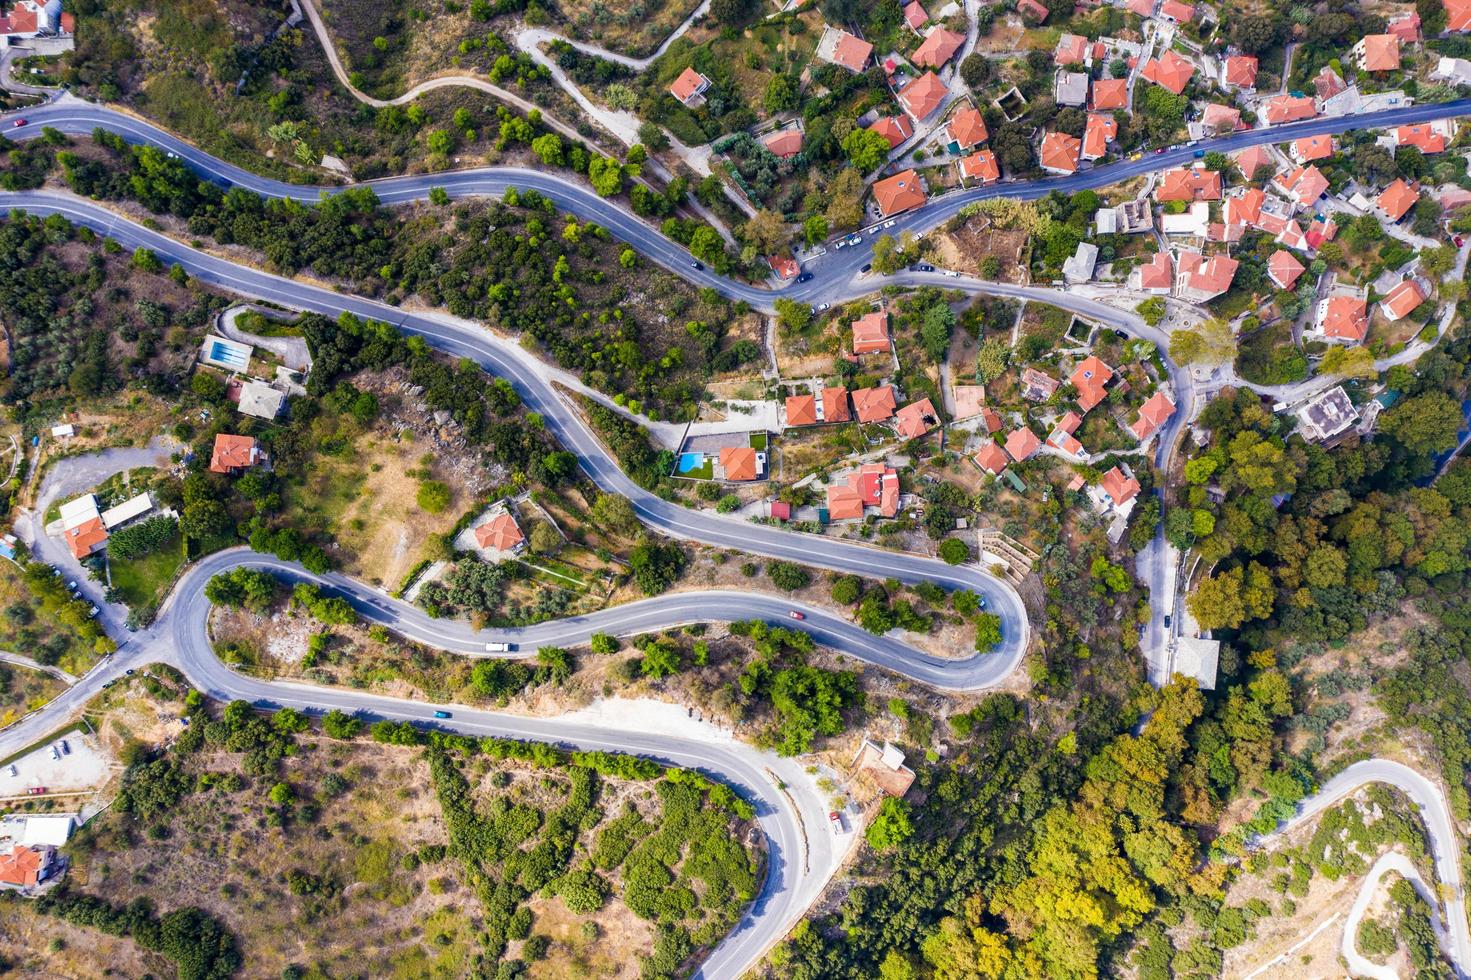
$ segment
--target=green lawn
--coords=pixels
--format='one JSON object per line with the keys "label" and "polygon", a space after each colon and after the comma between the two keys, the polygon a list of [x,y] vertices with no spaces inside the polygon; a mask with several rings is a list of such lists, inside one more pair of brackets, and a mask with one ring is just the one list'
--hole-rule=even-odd
{"label": "green lawn", "polygon": [[125,602],[131,609],[141,609],[160,601],[163,588],[169,584],[183,561],[183,551],[177,534],[153,553],[138,559],[109,561],[112,585],[122,593]]}

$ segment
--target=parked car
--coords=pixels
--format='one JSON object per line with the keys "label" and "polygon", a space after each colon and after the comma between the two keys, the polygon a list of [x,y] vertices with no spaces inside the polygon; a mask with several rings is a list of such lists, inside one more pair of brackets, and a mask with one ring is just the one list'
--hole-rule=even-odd
{"label": "parked car", "polygon": [[817,309],[818,312],[822,312],[827,310],[831,307],[829,303],[823,303],[818,306]]}
{"label": "parked car", "polygon": [[27,793],[31,795],[42,795],[47,792],[47,788],[43,786],[34,787],[28,788]]}
{"label": "parked car", "polygon": [[18,776],[18,769],[16,765],[12,764],[8,767],[8,774],[13,778]]}
{"label": "parked car", "polygon": [[933,265],[926,263],[921,263],[915,266],[916,271],[923,272],[931,272],[935,271],[935,267]]}
{"label": "parked car", "polygon": [[53,744],[50,748],[51,756],[53,760],[61,760],[61,753],[57,745]]}
{"label": "parked car", "polygon": [[952,270],[946,270],[944,273],[947,277],[958,278],[960,274],[958,271]]}
{"label": "parked car", "polygon": [[451,718],[451,714],[449,712],[441,710],[437,710],[433,713],[433,717],[437,719],[447,719]]}
{"label": "parked car", "polygon": [[1170,628],[1172,624],[1172,618],[1169,614],[1164,617],[1164,625],[1166,629]]}
{"label": "parked car", "polygon": [[91,618],[94,618],[98,616],[100,612],[100,608],[95,605],[91,605],[88,616]]}
{"label": "parked car", "polygon": [[800,620],[805,620],[805,614],[799,611],[793,610],[789,611],[789,615],[792,619],[802,621]]}
{"label": "parked car", "polygon": [[843,833],[845,829],[841,815],[836,811],[830,811],[828,816],[833,829],[838,833]]}
{"label": "parked car", "polygon": [[802,273],[797,277],[796,282],[799,284],[813,280],[813,273]]}
{"label": "parked car", "polygon": [[1457,248],[1463,247],[1464,243],[1464,240],[1462,236],[1456,236],[1452,239]]}
{"label": "parked car", "polygon": [[1202,159],[1205,155],[1205,150],[1196,150],[1193,155],[1195,159]]}
{"label": "parked car", "polygon": [[64,739],[59,741],[59,746],[63,755],[69,755],[70,753],[69,743]]}
{"label": "parked car", "polygon": [[860,274],[865,274],[869,273],[872,269],[872,263],[867,263],[860,268]]}

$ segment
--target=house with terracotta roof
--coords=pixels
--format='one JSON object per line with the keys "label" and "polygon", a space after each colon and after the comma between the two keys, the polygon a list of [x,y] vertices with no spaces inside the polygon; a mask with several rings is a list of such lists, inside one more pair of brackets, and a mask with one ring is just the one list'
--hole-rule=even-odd
{"label": "house with terracotta roof", "polygon": [[1173,281],[1173,265],[1167,251],[1155,252],[1149,261],[1135,267],[1130,273],[1129,288],[1157,295],[1169,295]]}
{"label": "house with terracotta roof", "polygon": [[1267,267],[1268,278],[1281,290],[1292,290],[1300,277],[1306,271],[1305,266],[1289,252],[1283,249],[1279,249],[1269,259]]}
{"label": "house with terracotta roof", "polygon": [[1429,291],[1417,278],[1407,278],[1394,287],[1379,303],[1379,309],[1386,319],[1392,322],[1400,320],[1421,305],[1429,295]]}
{"label": "house with terracotta roof", "polygon": [[1055,131],[1045,134],[1040,147],[1039,160],[1042,169],[1055,174],[1070,174],[1077,171],[1082,147],[1082,141],[1065,133]]}
{"label": "house with terracotta roof", "polygon": [[1109,144],[1118,137],[1118,122],[1113,116],[1096,113],[1088,113],[1081,153],[1082,158],[1091,161],[1095,161],[1105,156]]}
{"label": "house with terracotta roof", "polygon": [[1045,23],[1050,13],[1050,9],[1037,0],[1018,0],[1016,7],[1017,12],[1023,16],[1024,23],[1038,24]]}
{"label": "house with terracotta roof", "polygon": [[1058,66],[1085,65],[1089,52],[1089,42],[1087,38],[1069,33],[1064,33],[1060,38],[1054,53],[1054,61]]}
{"label": "house with terracotta roof", "polygon": [[1084,415],[1107,397],[1107,386],[1114,376],[1113,369],[1095,355],[1089,355],[1078,364],[1070,376],[1069,381],[1077,392],[1077,401]]}
{"label": "house with terracotta roof", "polygon": [[789,159],[796,156],[802,150],[803,140],[803,131],[795,126],[769,133],[762,137],[761,141],[768,151],[780,159]]}
{"label": "house with terracotta roof", "polygon": [[1004,450],[993,442],[987,440],[973,457],[977,465],[984,471],[998,477],[1005,469],[1009,462],[1009,458]]}
{"label": "house with terracotta roof", "polygon": [[945,141],[954,144],[958,152],[968,151],[987,140],[988,132],[982,113],[973,107],[958,110],[948,121],[945,131]]}
{"label": "house with terracotta roof", "polygon": [[1264,168],[1269,167],[1275,170],[1276,164],[1267,146],[1257,145],[1245,149],[1233,155],[1233,159],[1243,176],[1247,180],[1253,180],[1258,172]]}
{"label": "house with terracotta roof", "polygon": [[903,9],[904,20],[911,30],[917,31],[928,22],[929,17],[919,0],[912,0]]}
{"label": "house with terracotta roof", "polygon": [[1366,300],[1360,296],[1348,295],[1332,295],[1319,302],[1312,327],[1304,331],[1305,335],[1314,335],[1323,340],[1349,344],[1361,343],[1367,334],[1369,323]]}
{"label": "house with terracotta roof", "polygon": [[929,397],[910,403],[898,411],[895,417],[896,431],[900,437],[907,440],[919,438],[929,432],[940,424],[940,420]]}
{"label": "house with terracotta roof", "polygon": [[749,445],[743,446],[722,447],[719,451],[719,464],[720,470],[715,477],[728,482],[747,482],[766,479],[766,454]]}
{"label": "house with terracotta roof", "polygon": [[[54,9],[49,9],[47,4],[33,0],[20,0],[0,20],[0,49],[10,47],[14,42],[34,38],[52,39],[41,53],[46,54],[56,54],[63,50],[73,50],[75,22],[74,14],[61,10],[61,4],[57,3]],[[35,47],[28,43],[27,48]]]}
{"label": "house with terracotta roof", "polygon": [[1030,429],[1023,427],[1012,431],[1006,439],[1004,448],[1011,459],[1017,462],[1022,462],[1029,458],[1039,450],[1043,442]]}
{"label": "house with terracotta roof", "polygon": [[1155,10],[1155,0],[1127,0],[1126,7],[1129,11],[1145,19],[1153,18]]}
{"label": "house with terracotta roof", "polygon": [[1400,49],[1400,38],[1394,34],[1371,34],[1361,37],[1351,48],[1350,57],[1362,70],[1370,72],[1382,72],[1399,70],[1401,64]]}
{"label": "house with terracotta roof", "polygon": [[1190,22],[1194,16],[1194,7],[1179,0],[1163,0],[1158,11],[1160,17],[1182,24]]}
{"label": "house with terracotta roof", "polygon": [[1319,102],[1327,102],[1346,90],[1348,86],[1340,74],[1329,65],[1324,67],[1312,80],[1316,96]]}
{"label": "house with terracotta roof", "polygon": [[1376,207],[1392,221],[1398,222],[1412,209],[1419,199],[1420,195],[1418,187],[1405,182],[1402,178],[1398,178],[1381,193],[1376,200]]}
{"label": "house with terracotta roof", "polygon": [[480,548],[508,554],[515,553],[523,549],[525,545],[525,537],[514,516],[509,511],[503,510],[483,523],[474,528],[474,538]]}
{"label": "house with terracotta roof", "polygon": [[876,311],[864,315],[852,324],[852,345],[854,354],[866,354],[890,351],[889,317],[886,311]]}
{"label": "house with terracotta roof", "polygon": [[104,546],[108,539],[108,532],[101,517],[95,517],[67,529],[63,533],[63,539],[74,557],[79,560],[85,558]]}
{"label": "house with terracotta roof", "polygon": [[1152,437],[1165,422],[1174,414],[1176,407],[1172,400],[1161,391],[1157,391],[1140,407],[1138,419],[1129,425],[1129,430],[1141,443]]}
{"label": "house with terracotta roof", "polygon": [[1244,90],[1254,90],[1260,61],[1256,56],[1235,55],[1224,59],[1221,80],[1223,85],[1229,89]]}
{"label": "house with terracotta roof", "polygon": [[1333,138],[1328,133],[1300,138],[1289,145],[1289,154],[1294,161],[1301,165],[1333,156],[1334,151]]}
{"label": "house with terracotta roof", "polygon": [[1388,22],[1386,28],[1387,33],[1394,35],[1403,43],[1413,44],[1422,40],[1421,30],[1422,22],[1420,15],[1417,11],[1412,10],[1407,13],[1392,17]]}
{"label": "house with terracotta roof", "polygon": [[854,390],[851,394],[853,410],[860,423],[872,423],[885,421],[893,417],[897,404],[895,390],[890,384],[877,387]]}
{"label": "house with terracotta roof", "polygon": [[1330,189],[1330,182],[1315,165],[1306,165],[1284,174],[1279,174],[1273,182],[1293,201],[1300,207],[1311,207]]}
{"label": "house with terracotta roof", "polygon": [[253,437],[221,433],[216,435],[209,468],[210,472],[225,474],[234,474],[257,464],[264,456]]}
{"label": "house with terracotta roof", "polygon": [[1057,390],[1060,386],[1060,382],[1055,378],[1033,368],[1029,367],[1023,370],[1020,377],[1023,398],[1035,402],[1043,402],[1049,399]]}
{"label": "house with terracotta roof", "polygon": [[850,420],[850,414],[847,388],[840,386],[824,387],[820,393],[820,420],[826,423],[842,423]]}
{"label": "house with terracotta roof", "polygon": [[1240,262],[1225,255],[1214,255],[1206,260],[1199,251],[1183,250],[1178,255],[1176,286],[1177,294],[1182,298],[1194,302],[1205,302],[1228,291]]}
{"label": "house with terracotta roof", "polygon": [[1100,485],[1103,490],[1112,500],[1115,507],[1123,507],[1137,496],[1141,488],[1137,480],[1130,475],[1126,475],[1122,468],[1116,465],[1104,474],[1100,481]]}
{"label": "house with terracotta roof", "polygon": [[1222,195],[1222,178],[1219,172],[1207,170],[1198,166],[1174,168],[1165,172],[1156,191],[1156,198],[1159,202],[1184,201],[1190,202],[1220,200]]}
{"label": "house with terracotta roof", "polygon": [[786,396],[784,404],[786,418],[785,426],[792,427],[814,425],[818,423],[817,408],[817,398],[813,394]]}
{"label": "house with terracotta roof", "polygon": [[916,171],[910,169],[877,182],[872,186],[872,193],[881,217],[889,217],[924,205],[927,199],[924,187]]}
{"label": "house with terracotta roof", "polygon": [[765,257],[773,272],[779,279],[786,280],[795,279],[800,273],[800,264],[789,254],[778,254]]}
{"label": "house with terracotta roof", "polygon": [[1147,61],[1139,75],[1146,80],[1161,86],[1177,95],[1182,94],[1189,83],[1196,69],[1194,64],[1171,49],[1158,58]]}
{"label": "house with terracotta roof", "polygon": [[1091,86],[1090,99],[1090,108],[1096,111],[1109,111],[1127,108],[1128,97],[1128,78],[1119,79],[1102,79],[1094,81]]}
{"label": "house with terracotta roof", "polygon": [[838,65],[856,73],[864,70],[873,51],[872,44],[840,29],[825,25],[814,54],[818,59],[828,63]]}
{"label": "house with terracotta roof", "polygon": [[1441,0],[1447,16],[1446,29],[1451,32],[1462,32],[1471,31],[1471,0]]}
{"label": "house with terracotta roof", "polygon": [[1267,100],[1262,107],[1261,115],[1269,125],[1273,125],[1313,118],[1319,114],[1314,99],[1305,96],[1299,97],[1288,95],[1280,95]]}
{"label": "house with terracotta roof", "polygon": [[925,38],[910,60],[917,66],[938,69],[948,62],[965,45],[966,35],[951,31],[943,27],[935,27]]}
{"label": "house with terracotta roof", "polygon": [[1216,103],[1211,103],[1204,108],[1199,126],[1202,135],[1222,135],[1230,133],[1241,127],[1241,109]]}
{"label": "house with terracotta roof", "polygon": [[983,184],[994,182],[1000,179],[999,163],[994,152],[988,149],[982,149],[961,158],[957,163],[962,183],[975,182]]}
{"label": "house with terracotta roof", "polygon": [[711,87],[711,80],[691,67],[686,67],[669,88],[671,94],[682,103],[689,107],[697,107],[704,103],[704,93]]}
{"label": "house with terracotta roof", "polygon": [[1046,441],[1048,445],[1053,447],[1068,455],[1075,457],[1081,457],[1085,449],[1076,437],[1059,426],[1051,432]]}
{"label": "house with terracotta roof", "polygon": [[64,864],[56,858],[56,848],[48,845],[26,846],[15,843],[9,853],[0,853],[0,884],[16,890],[29,891],[55,876],[64,868]]}
{"label": "house with terracotta roof", "polygon": [[863,500],[856,487],[845,484],[836,484],[826,487],[826,501],[829,521],[860,520],[863,516]]}
{"label": "house with terracotta roof", "polygon": [[1422,124],[1401,126],[1394,129],[1395,147],[1409,145],[1418,148],[1422,153],[1431,154],[1444,152],[1457,131],[1456,119],[1441,119]]}
{"label": "house with terracotta roof", "polygon": [[898,92],[897,98],[902,108],[917,123],[922,122],[940,108],[948,95],[948,89],[933,71],[927,71]]}
{"label": "house with terracotta roof", "polygon": [[875,507],[881,517],[891,518],[897,515],[899,499],[899,478],[896,470],[881,463],[863,465],[857,472],[849,474],[845,483],[832,483],[826,489],[828,515],[829,521],[856,520],[864,517],[864,507]]}
{"label": "house with terracotta roof", "polygon": [[902,115],[881,117],[867,128],[882,135],[889,143],[891,149],[895,149],[914,135],[914,128],[908,117]]}

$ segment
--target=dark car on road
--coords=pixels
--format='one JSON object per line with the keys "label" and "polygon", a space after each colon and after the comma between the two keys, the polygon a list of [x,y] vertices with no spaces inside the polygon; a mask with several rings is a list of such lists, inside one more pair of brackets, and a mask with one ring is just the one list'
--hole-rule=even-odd
{"label": "dark car on road", "polygon": [[797,277],[796,282],[798,284],[807,282],[813,279],[813,273],[802,273]]}
{"label": "dark car on road", "polygon": [[433,713],[433,717],[437,719],[448,719],[452,716],[449,712],[441,710],[437,710]]}

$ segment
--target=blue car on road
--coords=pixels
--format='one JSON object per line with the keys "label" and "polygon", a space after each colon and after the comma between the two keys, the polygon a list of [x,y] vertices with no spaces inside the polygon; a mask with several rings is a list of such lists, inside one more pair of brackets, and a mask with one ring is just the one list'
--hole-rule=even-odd
{"label": "blue car on road", "polygon": [[452,716],[449,712],[441,710],[436,710],[433,714],[434,719],[448,719]]}

